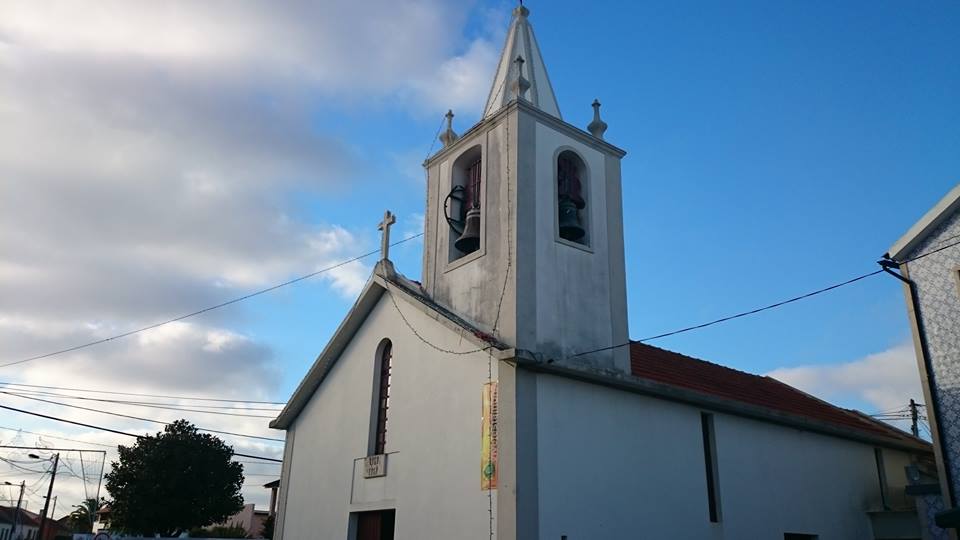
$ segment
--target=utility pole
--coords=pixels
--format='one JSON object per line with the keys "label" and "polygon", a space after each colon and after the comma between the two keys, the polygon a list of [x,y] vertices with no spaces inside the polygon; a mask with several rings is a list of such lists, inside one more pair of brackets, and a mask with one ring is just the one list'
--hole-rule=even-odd
{"label": "utility pole", "polygon": [[25,486],[25,481],[21,481],[20,487],[20,491],[16,508],[14,515],[14,519],[13,528],[11,532],[11,538],[16,537],[19,522],[20,522],[21,507]]}
{"label": "utility pole", "polygon": [[19,526],[22,520],[21,511],[21,507],[25,486],[25,481],[21,481],[19,495],[15,514],[14,521],[14,533],[17,532],[16,530]]}
{"label": "utility pole", "polygon": [[911,398],[909,404],[911,415],[911,432],[915,437],[919,437],[918,414],[918,408],[915,400]]}
{"label": "utility pole", "polygon": [[[41,518],[40,527],[38,533],[38,538],[41,540],[45,539],[44,533],[45,535],[47,520],[47,514],[51,498],[59,461],[59,452],[53,455],[53,465],[51,473],[51,478],[46,499],[44,505],[40,518]],[[31,458],[35,455],[31,454]]]}

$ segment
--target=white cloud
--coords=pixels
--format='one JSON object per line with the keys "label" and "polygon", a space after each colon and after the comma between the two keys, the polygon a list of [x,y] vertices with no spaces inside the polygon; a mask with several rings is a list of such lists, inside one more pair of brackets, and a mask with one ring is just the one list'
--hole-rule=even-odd
{"label": "white cloud", "polygon": [[437,71],[422,79],[413,82],[412,89],[421,96],[421,101],[427,104],[441,104],[457,113],[466,113],[468,118],[482,109],[488,96],[493,72],[500,51],[487,37],[474,40],[463,54],[451,58],[442,63]]}
{"label": "white cloud", "polygon": [[[372,248],[373,239],[335,224],[304,220],[291,209],[290,197],[347,190],[368,165],[352,144],[317,124],[317,111],[394,103],[420,110],[480,109],[493,71],[494,40],[481,36],[465,42],[458,36],[470,7],[457,2],[372,0],[360,6],[348,0],[275,4],[218,0],[137,4],[119,0],[91,3],[27,0],[0,3],[0,363],[113,335],[335,263]],[[270,346],[234,329],[236,315],[226,310],[78,352],[0,371],[0,379],[46,385],[101,388],[175,395],[214,395],[252,399],[274,398],[280,371]],[[6,396],[2,402],[26,404],[23,408],[135,433],[157,432],[160,426]],[[26,421],[23,416],[1,413],[0,425],[102,443],[130,442],[120,436]],[[198,426],[277,437],[264,419],[206,415],[193,415]],[[362,287],[370,267],[357,261],[322,275],[337,294],[352,298]],[[229,437],[239,451],[279,457],[280,444]],[[120,404],[93,406],[115,412],[171,420],[181,415]],[[79,501],[81,486],[64,477],[63,509]],[[246,493],[263,503],[266,493],[254,483]],[[19,441],[38,442],[35,436],[20,435]],[[0,439],[8,443],[14,435],[3,431]]]}
{"label": "white cloud", "polygon": [[905,406],[911,398],[921,402],[923,398],[913,344],[904,343],[883,351],[852,361],[833,364],[814,365],[780,368],[767,374],[772,377],[828,401],[860,400],[869,403],[879,411],[899,409]]}

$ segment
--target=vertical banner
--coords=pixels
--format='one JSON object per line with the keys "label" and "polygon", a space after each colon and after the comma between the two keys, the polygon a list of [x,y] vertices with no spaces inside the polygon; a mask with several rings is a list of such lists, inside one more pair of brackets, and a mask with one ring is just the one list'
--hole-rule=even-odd
{"label": "vertical banner", "polygon": [[496,382],[484,383],[482,394],[481,458],[481,490],[497,489],[498,437],[497,427],[498,407],[498,387]]}

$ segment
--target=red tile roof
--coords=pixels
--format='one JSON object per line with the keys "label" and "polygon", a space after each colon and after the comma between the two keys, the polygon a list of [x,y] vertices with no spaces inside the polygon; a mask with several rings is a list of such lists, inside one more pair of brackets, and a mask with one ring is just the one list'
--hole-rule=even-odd
{"label": "red tile roof", "polygon": [[632,374],[640,378],[709,395],[780,412],[827,424],[843,429],[852,429],[869,434],[916,444],[920,440],[860,413],[837,407],[770,377],[751,374],[641,343],[632,343],[630,349]]}

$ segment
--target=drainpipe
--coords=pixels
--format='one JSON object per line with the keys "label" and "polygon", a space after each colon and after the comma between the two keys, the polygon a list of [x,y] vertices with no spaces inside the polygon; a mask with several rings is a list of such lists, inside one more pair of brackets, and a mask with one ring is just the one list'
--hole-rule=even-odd
{"label": "drainpipe", "polygon": [[[935,373],[933,369],[923,322],[921,314],[916,282],[907,276],[906,263],[901,264],[891,259],[886,255],[878,263],[884,271],[907,285],[913,316],[913,322],[920,347],[920,353],[925,372],[930,401],[927,405],[929,414],[932,418],[937,434],[936,438],[943,461],[942,465],[948,505],[955,509],[956,505],[953,482],[951,471],[946,461],[948,454],[943,438],[939,436],[940,414],[938,391],[935,382]],[[893,272],[893,268],[898,269],[901,273]]]}

